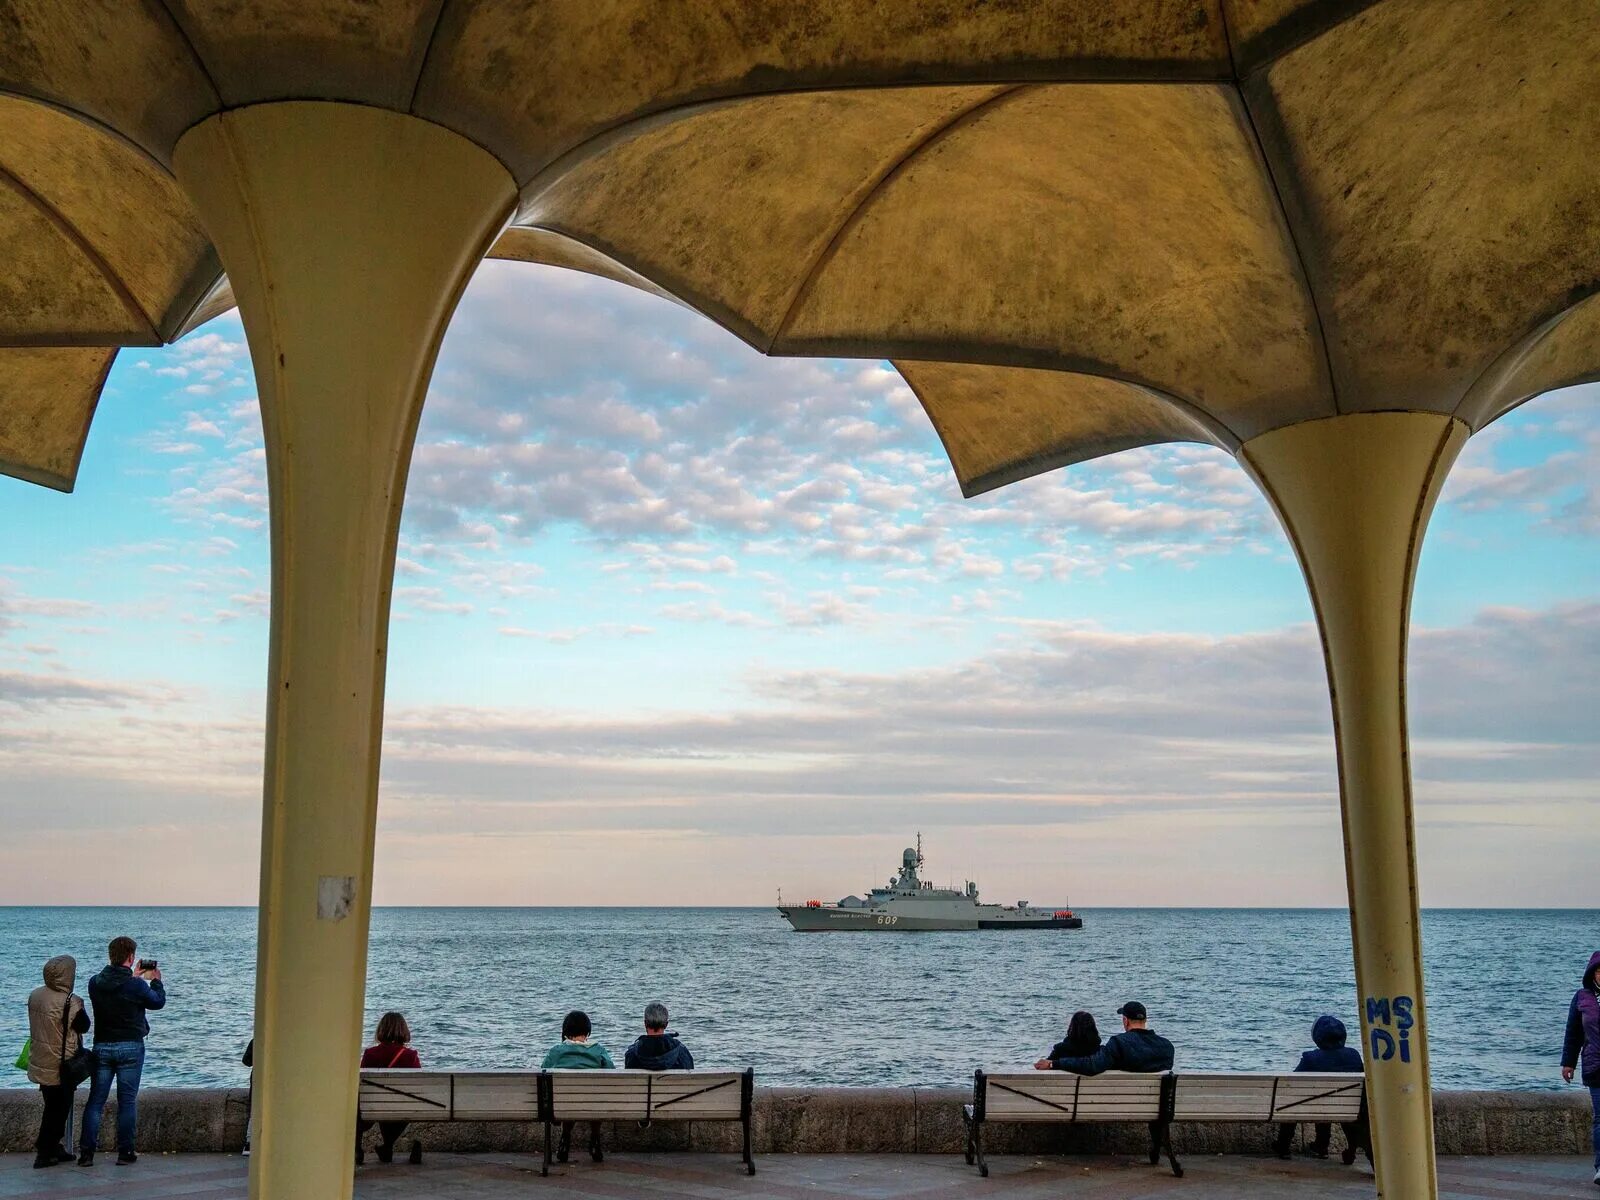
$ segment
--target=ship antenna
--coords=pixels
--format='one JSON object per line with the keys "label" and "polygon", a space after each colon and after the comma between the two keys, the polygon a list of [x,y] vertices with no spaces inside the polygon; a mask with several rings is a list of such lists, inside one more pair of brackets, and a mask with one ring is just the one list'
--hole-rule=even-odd
{"label": "ship antenna", "polygon": [[919,830],[917,837],[917,858],[916,860],[919,870],[923,867],[924,863],[922,852],[922,836]]}

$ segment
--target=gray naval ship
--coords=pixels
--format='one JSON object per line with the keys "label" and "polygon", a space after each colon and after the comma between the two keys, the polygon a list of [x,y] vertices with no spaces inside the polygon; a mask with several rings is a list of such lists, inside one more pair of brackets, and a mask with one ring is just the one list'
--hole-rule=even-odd
{"label": "gray naval ship", "polygon": [[976,885],[969,880],[961,891],[939,887],[918,877],[923,863],[920,834],[917,847],[904,850],[900,871],[886,886],[872,889],[866,899],[852,895],[830,905],[811,899],[800,905],[784,905],[780,896],[778,910],[797,932],[854,931],[903,932],[969,930],[1080,929],[1084,922],[1069,909],[1034,908],[1025,900],[1013,906],[980,903]]}

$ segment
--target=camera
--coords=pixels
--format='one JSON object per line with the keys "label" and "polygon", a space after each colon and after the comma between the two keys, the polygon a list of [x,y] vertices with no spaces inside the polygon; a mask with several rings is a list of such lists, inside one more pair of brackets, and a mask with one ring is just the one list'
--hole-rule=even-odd
{"label": "camera", "polygon": [[154,959],[140,959],[137,964],[137,969],[140,971],[154,970],[158,968],[158,961]]}

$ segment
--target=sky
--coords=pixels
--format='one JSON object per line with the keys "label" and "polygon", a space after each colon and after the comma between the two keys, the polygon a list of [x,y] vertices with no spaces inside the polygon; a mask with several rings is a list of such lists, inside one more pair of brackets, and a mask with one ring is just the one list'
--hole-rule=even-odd
{"label": "sky", "polygon": [[[841,896],[882,882],[920,830],[931,878],[978,881],[987,901],[1116,905],[1343,905],[1344,882],[1331,725],[1319,651],[1300,574],[1270,513],[1228,454],[1198,445],[1133,450],[964,501],[925,414],[888,363],[763,358],[702,317],[621,285],[552,269],[489,261],[470,285],[445,341],[418,434],[397,563],[374,897],[379,904],[754,904]],[[166,349],[123,351],[112,371],[71,497],[0,478],[0,903],[251,904],[256,900],[268,597],[267,506],[258,405],[240,323],[231,313]],[[1448,484],[1424,549],[1415,601],[1410,693],[1423,904],[1586,907],[1600,838],[1600,684],[1600,386],[1542,396],[1473,438]],[[62,857],[125,869],[61,871]]]}

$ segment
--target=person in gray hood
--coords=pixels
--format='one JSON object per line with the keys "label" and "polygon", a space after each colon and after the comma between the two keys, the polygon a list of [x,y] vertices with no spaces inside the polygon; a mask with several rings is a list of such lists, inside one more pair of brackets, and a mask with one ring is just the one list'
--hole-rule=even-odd
{"label": "person in gray hood", "polygon": [[46,1168],[70,1161],[74,1156],[65,1148],[63,1139],[77,1081],[62,1075],[62,1062],[78,1053],[91,1022],[82,999],[73,993],[77,961],[67,954],[48,959],[43,968],[43,985],[32,992],[28,1000],[30,1038],[28,1078],[39,1086],[44,1106],[36,1142],[35,1168]]}

